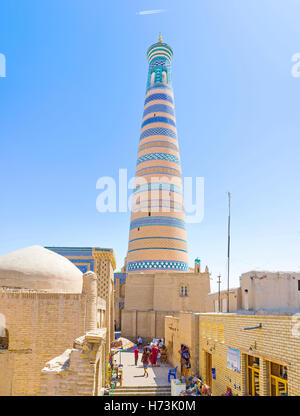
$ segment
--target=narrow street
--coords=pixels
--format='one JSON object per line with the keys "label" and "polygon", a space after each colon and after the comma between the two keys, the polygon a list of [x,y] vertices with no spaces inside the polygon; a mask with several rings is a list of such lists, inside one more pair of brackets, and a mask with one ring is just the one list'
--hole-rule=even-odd
{"label": "narrow street", "polygon": [[164,364],[159,367],[153,367],[149,366],[148,371],[148,377],[144,377],[144,370],[141,361],[142,352],[139,355],[139,359],[136,367],[134,363],[134,356],[133,351],[124,351],[115,355],[117,363],[123,363],[123,377],[122,388],[118,385],[115,391],[114,395],[170,395],[170,383],[168,383],[168,372],[171,367],[167,364]]}

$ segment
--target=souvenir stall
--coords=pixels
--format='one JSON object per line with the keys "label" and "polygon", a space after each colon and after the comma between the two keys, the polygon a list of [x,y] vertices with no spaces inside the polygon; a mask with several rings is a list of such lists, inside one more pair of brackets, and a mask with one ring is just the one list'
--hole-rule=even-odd
{"label": "souvenir stall", "polygon": [[182,392],[186,391],[186,384],[180,380],[178,379],[172,379],[171,382],[171,396],[180,396]]}
{"label": "souvenir stall", "polygon": [[202,380],[196,377],[194,377],[192,381],[193,382],[188,383],[188,387],[184,390],[180,392],[179,396],[211,396],[211,391],[210,387],[203,383],[202,384]]}
{"label": "souvenir stall", "polygon": [[[108,368],[109,367],[108,371],[110,382],[110,393],[112,396],[114,390],[117,385],[122,386],[123,376],[123,366],[121,362],[121,355],[122,351],[126,351],[131,349],[135,347],[136,345],[128,339],[121,337],[111,343],[111,351]],[[119,357],[119,364],[115,358],[115,357],[117,353]]]}

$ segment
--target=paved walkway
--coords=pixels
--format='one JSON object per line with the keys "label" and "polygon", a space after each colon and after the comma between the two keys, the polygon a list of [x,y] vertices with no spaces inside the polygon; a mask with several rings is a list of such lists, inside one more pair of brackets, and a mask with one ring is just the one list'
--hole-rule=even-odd
{"label": "paved walkway", "polygon": [[171,366],[168,364],[163,364],[159,367],[152,367],[150,363],[148,370],[149,377],[143,377],[144,371],[143,366],[141,362],[142,353],[140,352],[137,366],[135,366],[134,361],[134,355],[133,351],[124,351],[115,355],[116,362],[120,364],[120,353],[121,355],[121,362],[123,365],[123,382],[122,387],[131,386],[129,387],[136,386],[134,387],[143,386],[165,386],[169,385],[168,380],[168,373]]}

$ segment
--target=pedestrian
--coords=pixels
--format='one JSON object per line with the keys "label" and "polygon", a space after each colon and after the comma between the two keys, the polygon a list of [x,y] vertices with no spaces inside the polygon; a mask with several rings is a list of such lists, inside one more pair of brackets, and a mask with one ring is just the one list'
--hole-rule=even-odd
{"label": "pedestrian", "polygon": [[161,362],[162,364],[166,364],[168,360],[168,358],[167,349],[165,345],[163,345],[160,351],[161,353]]}
{"label": "pedestrian", "polygon": [[225,394],[225,396],[232,396],[233,395],[232,392],[231,388],[229,387],[228,386]]}
{"label": "pedestrian", "polygon": [[113,369],[113,362],[112,355],[110,355],[109,360],[109,364],[111,368],[112,371]]}
{"label": "pedestrian", "polygon": [[142,346],[143,341],[141,337],[139,335],[137,339],[137,344],[138,348],[141,348]]}
{"label": "pedestrian", "polygon": [[160,366],[160,356],[161,358],[160,350],[158,350],[157,359],[157,366],[161,367]]}
{"label": "pedestrian", "polygon": [[138,362],[139,351],[137,347],[135,347],[134,351],[135,365],[136,367]]}
{"label": "pedestrian", "polygon": [[144,349],[143,354],[141,360],[143,364],[144,372],[144,376],[148,377],[148,368],[149,364],[150,352],[148,349]]}
{"label": "pedestrian", "polygon": [[159,351],[155,343],[152,347],[151,356],[151,365],[154,366],[156,365],[157,358],[158,352]]}

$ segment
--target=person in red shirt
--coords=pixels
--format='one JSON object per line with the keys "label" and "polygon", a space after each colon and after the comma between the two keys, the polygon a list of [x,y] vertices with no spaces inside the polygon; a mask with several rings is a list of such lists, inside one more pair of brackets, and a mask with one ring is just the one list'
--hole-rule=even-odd
{"label": "person in red shirt", "polygon": [[137,347],[135,347],[134,351],[135,365],[136,367],[138,362],[139,351]]}

